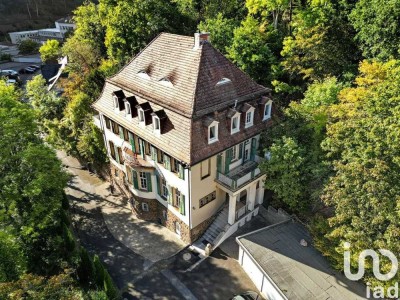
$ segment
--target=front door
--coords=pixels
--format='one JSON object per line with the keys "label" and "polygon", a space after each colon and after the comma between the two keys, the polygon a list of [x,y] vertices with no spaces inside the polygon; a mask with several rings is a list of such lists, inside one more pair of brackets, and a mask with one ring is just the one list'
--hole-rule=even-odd
{"label": "front door", "polygon": [[251,149],[250,140],[246,140],[244,144],[244,149],[243,162],[245,162],[249,160],[250,156]]}

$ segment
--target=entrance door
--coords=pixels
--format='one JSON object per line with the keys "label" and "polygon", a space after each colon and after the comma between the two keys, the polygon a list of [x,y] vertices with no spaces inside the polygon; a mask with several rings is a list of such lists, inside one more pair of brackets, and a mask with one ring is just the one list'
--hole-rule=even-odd
{"label": "entrance door", "polygon": [[246,140],[244,143],[244,149],[243,162],[245,162],[249,160],[250,159],[250,155],[251,149],[250,140]]}

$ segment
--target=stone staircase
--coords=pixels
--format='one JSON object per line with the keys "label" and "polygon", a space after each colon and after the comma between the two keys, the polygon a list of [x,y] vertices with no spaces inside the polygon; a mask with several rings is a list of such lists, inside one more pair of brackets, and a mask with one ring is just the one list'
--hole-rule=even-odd
{"label": "stone staircase", "polygon": [[220,238],[226,231],[229,226],[228,221],[228,215],[229,207],[225,206],[219,213],[213,222],[208,228],[203,235],[203,236],[198,239],[191,247],[192,249],[200,254],[205,255],[205,249],[207,244],[211,244],[212,248],[217,244]]}

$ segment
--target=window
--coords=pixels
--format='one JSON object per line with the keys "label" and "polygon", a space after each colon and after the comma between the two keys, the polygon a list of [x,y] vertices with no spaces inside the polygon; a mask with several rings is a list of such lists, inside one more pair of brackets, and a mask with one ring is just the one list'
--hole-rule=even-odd
{"label": "window", "polygon": [[149,208],[148,203],[142,203],[142,211],[148,212],[149,210]]}
{"label": "window", "polygon": [[173,85],[171,81],[167,78],[163,77],[165,78],[162,78],[159,82],[165,86],[169,87],[173,87]]}
{"label": "window", "polygon": [[167,220],[167,211],[166,210],[162,210],[164,211],[162,212],[164,220]]}
{"label": "window", "polygon": [[116,158],[115,147],[113,142],[109,141],[110,152],[111,156],[115,161]]}
{"label": "window", "polygon": [[165,199],[168,199],[168,195],[169,193],[168,188],[166,182],[166,180],[164,179],[162,179],[161,184],[161,194],[162,192],[161,196]]}
{"label": "window", "polygon": [[147,177],[145,172],[139,172],[139,177],[140,189],[147,190],[148,187],[147,182]]}
{"label": "window", "polygon": [[175,229],[176,235],[177,233],[180,237],[181,233],[181,226],[179,222],[177,220],[175,223]]}
{"label": "window", "polygon": [[247,128],[253,125],[253,118],[254,114],[253,110],[249,110],[246,114],[245,128]]}
{"label": "window", "polygon": [[131,108],[130,103],[126,102],[125,105],[125,116],[127,117],[131,117]]}
{"label": "window", "polygon": [[228,78],[222,78],[222,79],[218,81],[216,85],[218,86],[226,84],[231,82],[232,81]]}
{"label": "window", "polygon": [[111,129],[111,124],[110,119],[104,116],[104,119],[106,126],[107,129]]}
{"label": "window", "polygon": [[206,160],[201,162],[200,169],[201,167],[201,179],[203,179],[209,176],[210,174],[210,159],[208,159]]}
{"label": "window", "polygon": [[119,109],[119,101],[117,96],[113,96],[114,106],[114,107],[116,110]]}
{"label": "window", "polygon": [[139,117],[139,121],[140,123],[144,123],[145,121],[145,115],[143,110],[139,108],[138,111]]}
{"label": "window", "polygon": [[153,129],[155,133],[160,133],[160,120],[157,116],[153,116]]}
{"label": "window", "polygon": [[233,134],[237,132],[239,132],[240,128],[239,126],[240,122],[240,116],[241,115],[237,114],[236,115],[232,117],[231,122],[231,134]]}
{"label": "window", "polygon": [[142,70],[138,72],[138,76],[144,79],[150,79],[150,77],[145,70]]}
{"label": "window", "polygon": [[127,129],[125,128],[123,128],[123,132],[124,140],[127,142],[131,141],[129,139],[129,133]]}
{"label": "window", "polygon": [[174,201],[173,205],[178,208],[180,207],[181,196],[181,192],[177,189],[175,189],[174,197]]}
{"label": "window", "polygon": [[208,130],[208,140],[209,144],[210,144],[214,142],[218,141],[218,123],[214,121],[209,127]]}
{"label": "window", "polygon": [[270,118],[271,117],[272,101],[270,101],[266,103],[264,109],[264,115],[263,120],[266,120]]}
{"label": "window", "polygon": [[180,168],[179,164],[180,165],[178,160],[174,159],[173,160],[173,172],[178,173],[179,173]]}
{"label": "window", "polygon": [[231,160],[232,162],[237,160],[238,159],[237,150],[237,146],[233,146],[231,149]]}

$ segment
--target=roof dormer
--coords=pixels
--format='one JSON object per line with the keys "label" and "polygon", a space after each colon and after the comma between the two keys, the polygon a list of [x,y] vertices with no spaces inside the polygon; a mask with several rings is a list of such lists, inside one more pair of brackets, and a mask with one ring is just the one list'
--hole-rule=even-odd
{"label": "roof dormer", "polygon": [[172,87],[174,86],[172,82],[166,77],[165,77],[159,80],[160,85],[161,84],[168,87]]}
{"label": "roof dormer", "polygon": [[145,79],[149,80],[150,78],[149,74],[145,71],[147,70],[142,70],[138,72],[137,75],[142,78]]}
{"label": "roof dormer", "polygon": [[232,82],[231,81],[229,78],[224,77],[220,79],[216,84],[216,86],[219,86],[224,85]]}
{"label": "roof dormer", "polygon": [[136,105],[138,116],[139,125],[144,126],[151,124],[152,122],[151,114],[153,111],[149,102],[147,102],[140,104]]}
{"label": "roof dormer", "polygon": [[121,90],[117,90],[119,91],[115,91],[112,93],[113,97],[113,105],[116,112],[119,112],[124,110],[125,108],[124,102],[125,96],[124,92]]}

